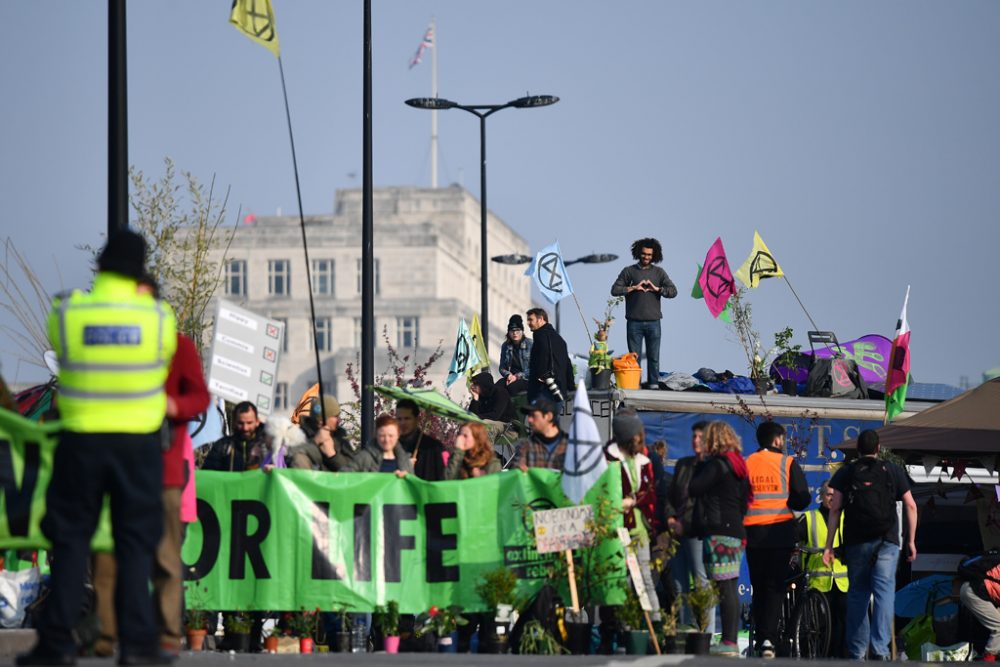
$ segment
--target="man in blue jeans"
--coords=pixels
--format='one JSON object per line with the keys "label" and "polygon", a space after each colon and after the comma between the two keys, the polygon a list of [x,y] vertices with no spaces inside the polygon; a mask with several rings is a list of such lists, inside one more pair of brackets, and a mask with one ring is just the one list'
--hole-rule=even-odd
{"label": "man in blue jeans", "polygon": [[663,261],[661,244],[654,238],[644,238],[635,241],[631,247],[631,254],[638,263],[626,267],[622,270],[611,289],[611,296],[625,296],[627,326],[626,330],[628,350],[641,358],[644,342],[647,362],[647,387],[657,389],[659,380],[659,355],[661,339],[661,324],[662,315],[660,302],[661,298],[674,298],[677,294],[677,288],[662,268],[654,265]]}
{"label": "man in blue jeans", "polygon": [[[905,471],[893,463],[878,459],[879,439],[875,430],[861,431],[858,440],[858,460],[840,468],[829,482],[834,494],[829,513],[827,539],[823,555],[823,563],[830,568],[834,557],[832,544],[840,519],[841,510],[845,512],[843,540],[849,582],[845,628],[845,647],[848,659],[861,660],[867,657],[870,641],[873,660],[890,660],[890,644],[893,628],[895,577],[900,551],[901,534],[896,507],[896,502],[903,502],[906,519],[906,558],[912,562],[916,557],[915,534],[917,522],[917,511]],[[871,597],[874,603],[872,619],[868,618],[868,604]]]}

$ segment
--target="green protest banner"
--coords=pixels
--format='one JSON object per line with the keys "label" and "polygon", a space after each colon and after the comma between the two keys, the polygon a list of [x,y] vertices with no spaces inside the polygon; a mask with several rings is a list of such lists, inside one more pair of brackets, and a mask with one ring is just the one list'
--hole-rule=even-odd
{"label": "green protest banner", "polygon": [[[45,495],[51,476],[53,458],[57,443],[58,423],[39,424],[8,410],[0,409],[0,516],[0,549],[48,549],[51,545],[41,532],[40,525],[45,512]],[[108,507],[106,503],[91,545],[94,550],[110,551],[112,547]]]}
{"label": "green protest banner", "polygon": [[[526,472],[510,471],[469,480],[427,483],[411,475],[401,479],[389,474],[335,473],[296,470],[254,471],[243,473],[197,472],[198,522],[189,526],[182,554],[189,579],[197,580],[198,596],[189,596],[189,605],[208,609],[284,611],[306,609],[367,611],[390,600],[397,600],[403,613],[418,613],[431,607],[457,604],[467,611],[487,610],[474,588],[484,572],[503,566],[519,574],[518,596],[531,595],[548,581],[565,591],[566,581],[559,554],[539,554],[534,546],[533,511],[568,506],[557,471],[533,469]],[[618,539],[599,539],[576,567],[590,603],[620,604],[624,598],[625,562]],[[613,463],[583,501],[595,506],[595,531],[611,535],[621,523],[621,469]]]}

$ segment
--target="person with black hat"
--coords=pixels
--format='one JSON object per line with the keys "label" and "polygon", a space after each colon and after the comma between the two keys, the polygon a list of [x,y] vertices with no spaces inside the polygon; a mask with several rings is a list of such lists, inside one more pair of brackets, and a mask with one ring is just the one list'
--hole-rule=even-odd
{"label": "person with black hat", "polygon": [[137,282],[143,275],[147,247],[142,237],[128,230],[112,235],[96,261],[98,272],[89,292],[76,291],[55,297],[47,329],[59,362],[58,406],[62,428],[54,458],[41,529],[52,544],[51,590],[38,622],[38,641],[31,652],[18,656],[17,665],[75,665],[78,648],[74,630],[82,609],[90,547],[105,495],[110,495],[112,530],[118,570],[115,604],[119,625],[120,665],[164,664],[171,659],[161,651],[150,586],[155,552],[163,531],[161,430],[168,408],[165,383],[177,344],[175,315],[169,305],[137,290]]}
{"label": "person with black hat", "polygon": [[523,394],[527,391],[531,353],[533,343],[530,338],[525,337],[522,317],[518,314],[514,314],[509,319],[506,338],[501,347],[499,370],[500,375],[506,385],[507,393],[511,396]]}
{"label": "person with black hat", "polygon": [[503,383],[494,383],[492,376],[487,369],[471,377],[469,390],[473,398],[469,405],[469,411],[482,419],[509,423],[515,419],[515,409],[510,399],[507,388]]}
{"label": "person with black hat", "polygon": [[539,397],[520,410],[526,416],[531,433],[517,442],[516,446],[518,467],[524,472],[531,467],[548,468],[561,471],[564,466],[564,461],[568,443],[568,436],[559,426],[556,404],[547,398]]}

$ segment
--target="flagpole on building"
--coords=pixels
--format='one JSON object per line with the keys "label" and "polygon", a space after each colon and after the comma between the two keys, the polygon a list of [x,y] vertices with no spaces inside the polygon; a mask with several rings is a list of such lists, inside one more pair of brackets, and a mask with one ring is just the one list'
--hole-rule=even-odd
{"label": "flagpole on building", "polygon": [[310,316],[317,377],[319,400],[322,421],[325,425],[326,418],[324,386],[321,367],[319,344],[316,335],[316,317],[311,277],[311,270],[301,195],[300,182],[289,106],[281,56],[277,56],[278,63],[289,135],[297,199],[304,256],[307,287],[307,292],[309,296]]}
{"label": "flagpole on building", "polygon": [[374,302],[373,211],[372,170],[372,52],[371,29],[371,0],[363,1],[363,136],[362,199],[362,345],[361,368],[361,445],[368,443],[373,435],[374,417],[374,343],[375,339]]}
{"label": "flagpole on building", "polygon": [[786,275],[782,275],[786,283],[796,299],[812,325],[814,331],[819,331],[819,328],[805,307],[803,303],[794,289],[791,284]]}
{"label": "flagpole on building", "polygon": [[[438,109],[433,109],[431,115],[432,130],[431,141],[431,188],[438,189]],[[438,98],[438,35],[436,27],[436,20],[432,16],[431,23],[432,45],[432,98]]]}

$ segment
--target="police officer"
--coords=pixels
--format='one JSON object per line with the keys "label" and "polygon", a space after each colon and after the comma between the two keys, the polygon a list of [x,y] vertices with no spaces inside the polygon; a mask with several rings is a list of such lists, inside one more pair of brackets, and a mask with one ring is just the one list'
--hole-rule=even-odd
{"label": "police officer", "polygon": [[141,236],[126,230],[112,236],[98,258],[98,272],[90,292],[75,291],[55,300],[48,324],[49,336],[59,362],[58,404],[63,428],[55,454],[42,531],[52,543],[51,595],[47,599],[38,627],[39,641],[31,652],[18,657],[17,665],[74,665],[77,649],[72,631],[80,616],[91,538],[96,528],[104,494],[110,495],[115,554],[119,569],[114,601],[119,622],[120,665],[164,664],[170,658],[160,652],[149,582],[155,550],[162,532],[162,427],[167,405],[164,384],[176,346],[176,320],[170,306],[136,290],[137,281],[144,273],[146,246]]}
{"label": "police officer", "polygon": [[747,461],[753,497],[744,520],[747,537],[746,555],[752,590],[752,614],[755,626],[755,649],[762,658],[774,658],[778,644],[777,623],[787,580],[790,576],[790,562],[797,540],[794,510],[804,510],[809,504],[811,497],[803,471],[797,462],[785,452],[785,428],[775,422],[765,421],[756,429],[756,436],[760,449],[748,457]]}

